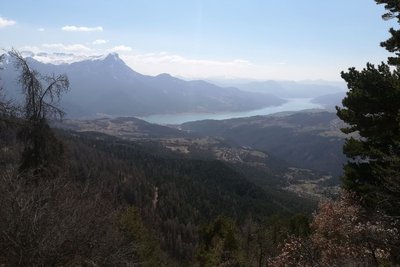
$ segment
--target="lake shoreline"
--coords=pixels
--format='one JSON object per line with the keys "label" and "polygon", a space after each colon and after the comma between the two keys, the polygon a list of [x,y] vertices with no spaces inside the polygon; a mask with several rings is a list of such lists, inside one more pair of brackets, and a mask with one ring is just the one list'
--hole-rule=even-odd
{"label": "lake shoreline", "polygon": [[228,119],[248,117],[257,116],[268,115],[281,112],[289,112],[305,110],[310,109],[324,109],[322,105],[311,102],[312,98],[288,98],[286,102],[280,105],[276,106],[270,106],[263,108],[254,110],[231,112],[191,113],[163,114],[157,114],[146,116],[141,116],[137,118],[145,121],[151,123],[162,125],[179,125],[183,123],[202,120],[223,120]]}

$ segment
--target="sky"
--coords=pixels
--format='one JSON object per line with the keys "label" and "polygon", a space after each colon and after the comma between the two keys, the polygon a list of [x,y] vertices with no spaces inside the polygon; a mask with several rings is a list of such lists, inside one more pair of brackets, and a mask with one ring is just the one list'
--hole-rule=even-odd
{"label": "sky", "polygon": [[7,50],[13,47],[21,51],[44,52],[52,53],[56,52],[71,53],[80,57],[106,54],[115,51],[134,70],[144,74],[153,75],[169,73],[178,77],[211,79],[298,80],[320,80],[341,81],[340,72],[351,67],[363,68],[367,62],[378,63],[386,60],[388,53],[378,44],[389,37],[388,29],[396,22],[381,20],[384,9],[372,0],[214,0],[80,0],[57,1],[52,0],[0,0],[0,48]]}

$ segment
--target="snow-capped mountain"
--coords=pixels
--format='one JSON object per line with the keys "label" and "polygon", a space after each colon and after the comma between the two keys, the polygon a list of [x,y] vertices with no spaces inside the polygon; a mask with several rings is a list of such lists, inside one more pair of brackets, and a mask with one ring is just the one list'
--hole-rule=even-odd
{"label": "snow-capped mountain", "polygon": [[42,63],[48,64],[46,63],[48,63],[56,65],[69,64],[86,60],[100,60],[104,59],[107,55],[91,55],[91,56],[79,54],[69,53],[54,52],[50,53],[46,52],[39,52],[35,53],[30,51],[21,51],[21,54],[25,57],[33,58],[34,59]]}
{"label": "snow-capped mountain", "polygon": [[[95,57],[89,57],[79,60],[71,54],[48,54],[41,53],[30,55],[27,59],[31,66],[43,74],[66,73],[70,81],[70,91],[63,98],[62,104],[70,117],[91,116],[99,114],[130,116],[140,116],[152,114],[198,112],[215,112],[249,110],[272,105],[281,105],[285,101],[272,95],[249,92],[244,92],[232,87],[228,88],[220,87],[204,81],[186,81],[173,77],[168,74],[163,74],[156,76],[147,76],[134,71],[123,62],[116,53]],[[18,98],[20,90],[16,81],[17,73],[11,61],[7,58],[5,59],[3,69],[0,73],[3,85],[8,95]],[[72,64],[67,62],[73,58]],[[53,63],[45,63],[51,59]],[[43,62],[38,61],[41,58]]]}

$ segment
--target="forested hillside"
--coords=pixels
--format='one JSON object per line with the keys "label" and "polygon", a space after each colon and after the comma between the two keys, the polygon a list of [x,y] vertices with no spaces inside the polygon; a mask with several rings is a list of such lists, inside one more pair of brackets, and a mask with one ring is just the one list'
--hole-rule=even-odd
{"label": "forested hillside", "polygon": [[[86,98],[82,98],[77,112],[145,115],[154,112],[168,112],[240,110],[262,106],[285,100],[257,93],[242,92],[234,88],[221,88],[202,81],[186,81],[166,75],[146,76],[132,71],[115,53],[103,58],[56,66],[58,71],[51,74],[43,70],[56,68],[24,57],[18,50],[12,49],[0,56],[0,67],[7,76],[5,87],[17,86],[21,94],[13,101],[17,90],[0,87],[0,267],[17,266],[120,266],[275,267],[354,267],[400,267],[400,28],[389,29],[390,37],[380,45],[390,53],[388,60],[377,65],[367,63],[365,69],[350,68],[340,74],[349,89],[335,112],[312,110],[216,121],[208,120],[167,126],[155,125],[133,117],[110,117],[94,119],[64,121],[63,99],[71,91],[71,84],[80,84]],[[229,62],[189,60],[174,55],[173,61],[229,67],[240,66],[257,70],[249,61],[239,59]],[[374,0],[386,10],[382,17],[400,24],[400,4],[398,0]],[[319,95],[320,85],[305,91],[307,82],[282,84],[282,97],[295,89],[300,96]],[[66,32],[103,32],[103,27],[79,27],[70,25],[60,28]],[[322,95],[313,101],[332,105],[341,94]],[[266,86],[275,88],[276,84],[270,81],[247,84],[248,90],[257,91]],[[0,29],[17,23],[0,17]],[[98,39],[92,45],[106,44],[108,40]],[[83,45],[73,45],[72,49],[78,48],[91,51]],[[131,51],[130,47],[120,45],[118,50]],[[47,47],[66,47],[61,44],[47,44]],[[336,92],[335,86],[321,86]],[[43,27],[36,32],[46,32]],[[77,80],[86,78],[86,83]]]}
{"label": "forested hillside", "polygon": [[[252,183],[236,170],[225,163],[213,159],[182,157],[145,147],[134,142],[95,132],[79,132],[50,129],[48,122],[50,116],[62,116],[57,100],[69,87],[68,76],[40,76],[17,51],[11,51],[10,56],[14,57],[21,72],[20,82],[26,102],[21,106],[7,100],[7,96],[1,96],[1,165],[0,208],[1,248],[0,261],[8,265],[84,265],[88,263],[106,265],[119,265],[139,263],[146,266],[173,265],[210,265],[222,261],[240,264],[247,262],[266,262],[267,256],[263,250],[277,251],[277,247],[289,233],[303,235],[309,231],[307,216],[293,216],[299,212],[310,213],[314,203],[289,192],[270,192]],[[135,120],[142,132],[168,136],[178,130],[155,126]],[[274,236],[273,243],[266,243],[262,240],[246,240],[246,235],[258,236],[261,229],[269,229],[267,234]]]}
{"label": "forested hillside", "polygon": [[[187,263],[193,260],[199,245],[199,231],[202,225],[207,225],[220,216],[231,218],[234,227],[241,227],[250,219],[254,227],[264,225],[263,221],[273,215],[291,216],[299,212],[309,212],[311,207],[309,202],[289,193],[271,194],[254,185],[233,169],[221,162],[213,160],[200,160],[167,158],[145,152],[143,148],[131,142],[96,133],[81,133],[60,131],[57,135],[64,145],[63,167],[59,167],[57,177],[62,177],[74,185],[78,190],[95,190],[105,191],[105,201],[112,201],[114,208],[120,212],[128,207],[135,207],[137,220],[143,221],[145,226],[169,257],[178,262]],[[16,168],[15,162],[19,156],[18,150],[19,146],[15,138],[15,128],[2,126],[2,143],[8,145],[2,150],[3,166],[11,171]],[[75,209],[80,210],[80,202],[76,199]],[[7,216],[8,221],[14,219]],[[57,181],[62,178],[53,178]],[[68,205],[67,202],[59,205]],[[238,238],[242,235],[237,232]],[[13,201],[8,199],[2,201]]]}
{"label": "forested hillside", "polygon": [[224,138],[226,142],[237,145],[244,146],[263,151],[268,151],[271,155],[284,160],[293,166],[301,168],[307,168],[327,173],[336,177],[340,176],[342,172],[342,166],[345,160],[342,150],[345,135],[339,131],[344,125],[336,116],[334,113],[326,112],[301,112],[293,114],[286,114],[270,116],[262,116],[216,121],[201,121],[185,123],[181,126],[182,129],[191,133],[196,133],[204,135]]}
{"label": "forested hillside", "polygon": [[[337,119],[330,113],[302,113],[283,116],[268,116],[225,121],[209,121],[189,123],[173,128],[153,124],[134,118],[107,118],[92,120],[67,120],[56,126],[81,132],[99,132],[134,141],[144,147],[146,151],[174,158],[218,160],[224,162],[242,174],[246,179],[273,194],[283,191],[290,191],[310,199],[321,199],[337,194],[339,186],[338,175],[330,172],[335,167],[325,164],[330,159],[336,160],[335,156],[341,156],[333,154],[341,149],[343,138],[338,128]],[[234,141],[230,137],[226,138],[222,133],[233,132],[231,128],[236,128],[237,120],[243,129],[253,131],[243,138],[243,143]],[[264,133],[267,139],[264,143],[273,144],[272,148],[261,146],[250,147],[247,142],[251,140],[262,141],[261,137]],[[313,165],[304,163],[305,154],[310,163],[316,158],[324,157]],[[320,149],[319,146],[328,148],[330,153]],[[301,120],[294,120],[295,116],[302,116]],[[290,131],[287,137],[281,132]],[[272,134],[274,129],[282,134]],[[296,135],[300,132],[302,136],[300,140]],[[303,140],[309,140],[308,142],[298,143]],[[322,117],[318,120],[314,120],[318,116]],[[295,139],[296,143],[288,140]],[[337,141],[332,143],[332,139]]]}

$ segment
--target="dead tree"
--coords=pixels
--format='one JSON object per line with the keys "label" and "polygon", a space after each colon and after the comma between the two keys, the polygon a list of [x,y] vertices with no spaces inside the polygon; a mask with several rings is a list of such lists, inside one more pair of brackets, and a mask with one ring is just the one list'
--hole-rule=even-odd
{"label": "dead tree", "polygon": [[57,166],[62,158],[63,150],[62,144],[57,140],[48,124],[48,119],[53,118],[61,118],[65,114],[58,106],[61,95],[69,89],[69,81],[67,75],[42,75],[36,70],[30,67],[26,59],[17,50],[13,50],[7,53],[13,58],[16,69],[20,71],[18,81],[22,88],[22,92],[25,98],[22,111],[26,124],[20,132],[19,137],[24,145],[24,150],[21,158],[20,169],[23,172],[31,171],[35,174],[39,174],[43,176],[45,172],[52,175]]}

